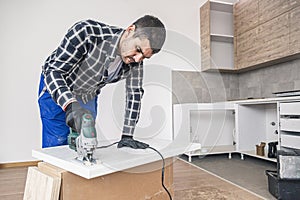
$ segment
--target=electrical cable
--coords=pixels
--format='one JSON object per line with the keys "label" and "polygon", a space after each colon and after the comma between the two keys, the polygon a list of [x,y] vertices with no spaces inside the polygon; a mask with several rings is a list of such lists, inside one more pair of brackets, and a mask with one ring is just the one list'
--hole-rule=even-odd
{"label": "electrical cable", "polygon": [[[168,195],[170,200],[172,200],[172,197],[170,193],[166,187],[165,187],[164,183],[164,179],[165,165],[165,160],[163,156],[159,151],[154,148],[150,146],[146,148],[148,148],[151,149],[157,153],[159,153],[157,154],[161,157],[162,161],[162,167],[161,178],[161,182],[162,186]],[[97,147],[97,149],[100,149],[107,148],[119,143],[120,142],[114,142],[114,143],[107,145]]]}
{"label": "electrical cable", "polygon": [[154,148],[150,146],[148,148],[153,150],[159,154],[159,155],[162,159],[163,164],[162,169],[162,174],[161,178],[162,186],[167,193],[169,197],[170,200],[172,200],[172,197],[170,193],[166,187],[165,188],[164,181],[164,176],[165,164],[165,160],[163,156],[159,151]]}
{"label": "electrical cable", "polygon": [[107,145],[97,147],[97,149],[107,148],[114,145],[120,143],[118,142],[114,142],[114,143]]}

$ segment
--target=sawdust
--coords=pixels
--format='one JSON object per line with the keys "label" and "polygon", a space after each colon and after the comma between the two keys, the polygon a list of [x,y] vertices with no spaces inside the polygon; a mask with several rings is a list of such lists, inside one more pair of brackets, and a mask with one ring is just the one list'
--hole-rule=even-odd
{"label": "sawdust", "polygon": [[212,186],[207,186],[203,187],[196,187],[183,190],[181,190],[175,191],[175,193],[176,199],[185,200],[195,200],[193,199],[202,200],[222,200],[235,199],[239,199],[236,195],[224,190],[221,190]]}
{"label": "sawdust", "polygon": [[261,200],[262,198],[229,182],[223,180],[218,177],[188,163],[180,160],[177,160],[174,165],[174,200]]}

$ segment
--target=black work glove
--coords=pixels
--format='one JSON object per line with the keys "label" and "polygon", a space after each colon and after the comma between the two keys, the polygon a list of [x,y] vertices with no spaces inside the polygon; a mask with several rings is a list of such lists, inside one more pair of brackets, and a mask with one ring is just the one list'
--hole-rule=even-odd
{"label": "black work glove", "polygon": [[71,126],[72,130],[78,133],[80,133],[81,129],[81,125],[82,117],[83,115],[89,113],[90,115],[90,111],[87,110],[82,108],[78,102],[73,102],[68,105],[66,109],[66,123],[70,128]]}
{"label": "black work glove", "polygon": [[149,147],[149,145],[145,143],[135,140],[134,140],[132,136],[129,136],[123,135],[120,141],[119,142],[117,147],[120,148],[125,147],[129,147],[135,149],[145,149]]}

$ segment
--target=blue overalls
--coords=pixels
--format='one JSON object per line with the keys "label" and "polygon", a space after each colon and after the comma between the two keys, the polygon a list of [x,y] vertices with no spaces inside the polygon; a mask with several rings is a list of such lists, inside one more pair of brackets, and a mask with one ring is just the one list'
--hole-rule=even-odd
{"label": "blue overalls", "polygon": [[[66,145],[67,143],[67,137],[70,131],[69,127],[66,124],[65,117],[65,113],[60,106],[56,104],[47,90],[44,83],[44,79],[43,75],[41,75],[38,94],[39,96],[38,102],[40,110],[40,115],[42,122],[42,148],[55,146]],[[97,96],[95,98],[85,104],[79,100],[78,101],[83,108],[89,110],[92,114],[95,120],[97,113]]]}
{"label": "blue overalls", "polygon": [[[40,109],[40,115],[42,122],[42,146],[43,148],[47,147],[58,146],[67,144],[67,137],[70,131],[68,126],[66,124],[65,117],[65,113],[60,106],[56,104],[47,90],[45,86],[44,80],[44,76],[41,74],[39,89],[39,97],[38,101]],[[108,72],[108,77],[105,83],[111,83],[119,80],[119,76],[121,71],[123,62],[120,56],[117,56],[114,63],[113,61],[109,66]],[[95,119],[97,115],[97,95],[95,98],[89,101],[85,105],[81,100],[77,99],[82,108],[89,110]]]}

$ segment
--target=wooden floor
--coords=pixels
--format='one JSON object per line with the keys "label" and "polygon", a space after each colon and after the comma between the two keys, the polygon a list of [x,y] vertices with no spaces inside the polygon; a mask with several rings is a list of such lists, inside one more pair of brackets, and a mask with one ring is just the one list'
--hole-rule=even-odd
{"label": "wooden floor", "polygon": [[27,174],[27,167],[15,167],[17,168],[12,168],[0,169],[0,199],[3,200],[22,200],[25,187],[26,178]]}
{"label": "wooden floor", "polygon": [[[242,200],[251,200],[262,199],[247,191],[240,188],[204,171],[181,160],[174,161],[174,200],[206,200],[210,199],[221,200],[227,199],[233,200],[237,199]],[[26,178],[27,174],[27,167],[18,167],[16,168],[12,168],[0,169],[0,200],[22,200],[25,187]]]}
{"label": "wooden floor", "polygon": [[174,164],[174,186],[175,198],[173,199],[180,200],[212,200],[210,199],[219,200],[255,200],[264,199],[260,197],[227,181],[222,179],[188,163],[181,160],[177,160]]}

